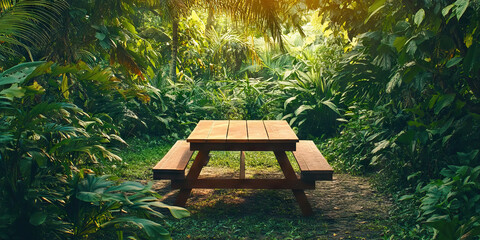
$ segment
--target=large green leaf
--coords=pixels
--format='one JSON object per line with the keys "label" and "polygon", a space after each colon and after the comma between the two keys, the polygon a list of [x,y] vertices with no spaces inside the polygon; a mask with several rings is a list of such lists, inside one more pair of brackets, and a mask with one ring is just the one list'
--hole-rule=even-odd
{"label": "large green leaf", "polygon": [[414,23],[418,26],[422,23],[425,17],[425,10],[423,9],[419,9],[421,10],[418,10],[414,17]]}
{"label": "large green leaf", "polygon": [[386,92],[388,93],[391,93],[394,88],[401,85],[402,81],[401,75],[398,71],[397,74],[396,72],[387,84],[386,88]]}
{"label": "large green leaf", "polygon": [[444,240],[459,239],[459,234],[457,230],[460,225],[459,224],[458,219],[452,220],[447,216],[446,215],[443,215],[439,216],[434,216],[430,218],[426,221],[426,225],[430,226],[437,230],[434,235],[433,239],[440,240]]}
{"label": "large green leaf", "polygon": [[98,40],[103,41],[106,37],[106,35],[105,34],[100,32],[96,32],[95,36]]}
{"label": "large green leaf", "polygon": [[437,114],[443,109],[448,106],[452,104],[452,103],[455,99],[455,94],[447,94],[445,95],[441,95],[437,101],[435,105],[434,112],[436,114]]}
{"label": "large green leaf", "polygon": [[407,39],[405,38],[407,37],[396,37],[393,43],[393,48],[394,46],[398,53],[399,52],[403,49],[403,48],[405,44]]}
{"label": "large green leaf", "polygon": [[150,203],[150,205],[162,208],[167,208],[175,218],[182,219],[180,218],[188,217],[190,216],[190,212],[184,208],[181,207],[168,205],[159,201],[154,202]]}
{"label": "large green leaf", "polygon": [[294,113],[295,113],[296,117],[297,116],[301,114],[305,111],[307,111],[312,109],[314,108],[310,105],[302,105],[300,106],[296,109]]}
{"label": "large green leaf", "polygon": [[[9,133],[5,133],[3,132],[1,133],[0,134],[0,144],[2,144],[12,141],[14,139],[14,135]],[[1,159],[1,154],[0,156],[0,161]]]}
{"label": "large green leaf", "polygon": [[36,212],[31,216],[29,221],[32,225],[37,226],[38,226],[44,223],[47,217],[47,214],[45,212],[39,211],[41,212]]}
{"label": "large green leaf", "polygon": [[291,97],[286,100],[285,99],[284,105],[284,109],[286,110],[288,105],[293,101],[297,99],[297,96],[293,96],[295,97]]}
{"label": "large green leaf", "polygon": [[438,122],[438,126],[436,126],[436,128],[430,131],[433,134],[437,134],[441,135],[445,133],[450,127],[452,124],[454,120],[454,118],[450,118],[450,119],[443,121]]}
{"label": "large green leaf", "polygon": [[459,159],[460,163],[467,165],[471,164],[474,160],[478,154],[479,152],[478,148],[477,150],[473,150],[469,152],[463,153],[465,152],[457,152],[457,155]]}
{"label": "large green leaf", "polygon": [[411,54],[409,55],[414,55],[417,50],[418,46],[417,48],[417,43],[412,39],[411,39],[407,41],[406,53]]}
{"label": "large green leaf", "polygon": [[480,70],[480,44],[476,42],[474,42],[468,49],[465,57],[463,62],[463,66],[469,73],[474,75],[478,73],[475,73]]}
{"label": "large green leaf", "polygon": [[455,14],[458,20],[462,17],[469,5],[469,0],[458,0],[454,3],[455,5]]}
{"label": "large green leaf", "polygon": [[451,4],[442,9],[442,15],[445,16],[446,16],[455,5],[456,4]]}
{"label": "large green leaf", "polygon": [[78,192],[75,197],[82,201],[87,202],[91,202],[93,203],[101,201],[102,197],[101,194],[93,192]]}
{"label": "large green leaf", "polygon": [[322,104],[326,106],[339,115],[340,115],[340,112],[338,108],[334,103],[329,100],[324,100],[326,101],[322,101]]}
{"label": "large green leaf", "polygon": [[8,84],[15,84],[15,83],[19,84],[23,82],[38,66],[44,63],[43,61],[38,61],[36,62],[32,62],[22,63],[15,66],[6,70],[0,74],[0,86]]}
{"label": "large green leaf", "polygon": [[374,154],[383,149],[384,149],[389,146],[390,142],[386,139],[384,140],[383,140],[375,144],[376,147],[370,152],[373,154]]}
{"label": "large green leaf", "polygon": [[463,58],[459,57],[455,57],[451,59],[446,63],[446,67],[449,68],[450,68],[456,65],[460,62],[461,62]]}
{"label": "large green leaf", "polygon": [[6,98],[11,100],[16,97],[16,98],[20,98],[24,96],[26,91],[24,88],[20,87],[16,84],[13,84],[12,86],[8,88],[1,91],[0,92],[0,96],[6,97]]}
{"label": "large green leaf", "polygon": [[376,14],[382,9],[386,6],[385,5],[386,0],[376,0],[368,9],[369,16],[367,18],[364,22],[365,23],[367,23],[370,19],[372,17]]}
{"label": "large green leaf", "polygon": [[126,223],[135,225],[137,226],[147,234],[150,239],[171,239],[169,232],[160,224],[150,220],[131,216],[127,217],[124,217],[116,218],[108,222],[101,225],[102,228],[111,227],[119,223],[124,224]]}
{"label": "large green leaf", "polygon": [[131,191],[135,192],[136,191],[140,191],[145,189],[145,186],[142,184],[138,182],[128,181],[121,183],[120,185],[111,187],[105,190],[105,192],[122,191]]}

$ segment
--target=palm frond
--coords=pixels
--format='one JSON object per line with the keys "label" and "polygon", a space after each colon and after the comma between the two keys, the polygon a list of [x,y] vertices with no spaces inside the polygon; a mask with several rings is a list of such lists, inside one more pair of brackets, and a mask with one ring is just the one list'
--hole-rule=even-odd
{"label": "palm frond", "polygon": [[211,8],[211,7],[225,11],[235,20],[239,20],[243,22],[247,25],[252,25],[258,27],[261,31],[268,32],[273,39],[283,48],[282,29],[282,23],[287,19],[295,19],[296,11],[295,13],[295,8],[300,1],[296,0],[289,1],[283,0],[213,0],[211,1],[206,1],[204,5]]}
{"label": "palm frond", "polygon": [[[49,32],[58,21],[57,20],[63,10],[67,8],[68,4],[65,0],[45,1],[47,0],[15,1],[2,0],[0,3],[0,37],[10,40],[4,41],[14,45],[19,45],[26,44],[22,46],[24,47],[27,45],[34,45],[47,42],[49,38]],[[6,47],[1,46],[0,52],[10,53]]]}

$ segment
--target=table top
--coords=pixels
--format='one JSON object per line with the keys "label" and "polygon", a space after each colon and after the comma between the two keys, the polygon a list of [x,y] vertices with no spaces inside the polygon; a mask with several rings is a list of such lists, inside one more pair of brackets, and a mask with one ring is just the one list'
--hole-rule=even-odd
{"label": "table top", "polygon": [[194,143],[205,143],[209,144],[214,143],[295,143],[299,141],[298,138],[286,121],[282,120],[201,120],[187,139],[187,142]]}

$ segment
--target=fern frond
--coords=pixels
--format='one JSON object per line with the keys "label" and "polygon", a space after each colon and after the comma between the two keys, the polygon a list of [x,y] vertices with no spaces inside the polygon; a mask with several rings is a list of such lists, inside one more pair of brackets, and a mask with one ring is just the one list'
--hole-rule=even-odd
{"label": "fern frond", "polygon": [[[50,32],[58,22],[57,19],[65,9],[67,9],[68,4],[65,0],[45,1],[47,0],[15,1],[1,0],[0,5],[0,35],[3,39],[2,41],[15,45],[22,45],[18,43],[24,43],[30,45],[36,45],[47,42],[49,38]],[[4,46],[0,47],[0,52],[11,54]]]}

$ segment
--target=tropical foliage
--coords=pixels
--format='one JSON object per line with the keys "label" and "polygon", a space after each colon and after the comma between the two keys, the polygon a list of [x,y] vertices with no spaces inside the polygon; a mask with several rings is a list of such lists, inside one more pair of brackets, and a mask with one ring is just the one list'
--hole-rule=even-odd
{"label": "tropical foliage", "polygon": [[[478,214],[478,209],[461,210],[455,206],[456,196],[465,194],[463,198],[470,194],[476,195],[474,188],[467,187],[470,176],[466,180],[464,176],[478,166],[478,87],[478,39],[479,1],[445,1],[397,2],[377,1],[369,3],[368,7],[356,1],[343,2],[344,11],[339,8],[325,12],[325,19],[329,19],[335,26],[357,34],[358,44],[347,55],[336,77],[345,89],[344,103],[357,107],[349,113],[351,121],[346,124],[339,138],[329,143],[338,150],[341,165],[355,170],[366,169],[370,166],[379,170],[380,187],[386,187],[395,195],[409,194],[398,198],[406,206],[410,206],[410,218],[416,219],[422,231],[412,225],[402,229],[405,238],[419,238],[428,236],[437,239],[471,239],[478,235],[476,227],[480,224],[476,218],[469,218],[469,213]],[[457,179],[465,179],[466,186],[453,187]],[[366,13],[367,18],[362,21],[348,21],[360,17],[356,14]],[[336,1],[326,1],[328,7],[336,7]],[[415,199],[422,204],[408,204]],[[345,142],[353,137],[356,141]],[[358,107],[368,109],[358,111]],[[353,133],[356,128],[359,134]],[[410,193],[416,193],[415,198]],[[341,151],[348,148],[348,152]]]}
{"label": "tropical foliage", "polygon": [[163,226],[156,221],[162,216],[158,208],[169,208],[174,218],[189,215],[183,210],[162,204],[149,185],[120,181],[103,175],[122,159],[116,154],[127,144],[123,139],[154,136],[168,142],[187,136],[199,119],[286,119],[301,138],[317,139],[336,170],[357,174],[373,174],[378,189],[392,196],[396,204],[392,214],[393,224],[386,237],[415,239],[475,239],[479,236],[478,171],[479,163],[480,77],[480,2],[476,0],[374,1],[301,0],[291,1],[249,0],[186,1],[126,1],[20,0],[0,2],[0,238],[98,238],[113,232],[119,239],[169,237]]}

